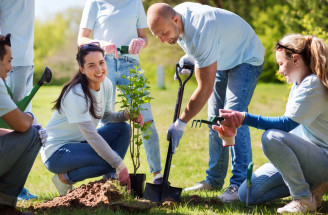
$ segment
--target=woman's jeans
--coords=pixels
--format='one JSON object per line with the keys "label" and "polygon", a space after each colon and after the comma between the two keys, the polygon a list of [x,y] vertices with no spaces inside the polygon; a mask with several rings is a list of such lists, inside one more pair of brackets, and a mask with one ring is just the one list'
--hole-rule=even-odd
{"label": "woman's jeans", "polygon": [[[219,109],[226,109],[240,111],[247,111],[250,102],[260,74],[262,70],[263,65],[259,66],[243,63],[231,69],[223,71],[217,71],[214,90],[208,102],[208,115],[209,119],[215,116],[219,116]],[[229,147],[222,147],[222,140],[218,135],[209,125],[209,167],[206,171],[207,175],[206,180],[213,188],[220,189],[222,188],[227,173],[229,156]],[[230,185],[240,186],[240,185],[246,178],[246,173],[248,165],[252,160],[252,154],[250,140],[250,135],[248,126],[244,125],[237,129],[237,134],[235,140],[235,146],[231,147],[232,176],[230,179]]]}
{"label": "woman's jeans", "polygon": [[[309,142],[294,134],[274,129],[269,129],[262,136],[262,148],[264,153],[271,163],[265,164],[255,171],[252,176],[252,184],[249,195],[249,203],[253,203],[253,204],[266,202],[291,195],[293,199],[303,199],[311,196],[311,188],[316,185],[328,182],[328,157],[325,151],[321,148],[313,143]],[[239,197],[242,202],[246,202],[246,196],[247,192],[246,181],[244,181],[239,189]]]}
{"label": "woman's jeans", "polygon": [[[65,177],[67,181],[71,184],[86,179],[100,176],[108,174],[115,172],[115,168],[109,165],[104,159],[100,157],[94,149],[86,142],[82,142],[80,143],[68,143],[63,146],[56,151],[45,163],[46,168],[54,173],[60,174],[61,173],[65,173]],[[119,123],[106,124],[98,129],[97,128],[98,132],[113,150],[123,159],[124,159],[126,153],[129,146],[130,134],[130,126],[124,122]]]}
{"label": "woman's jeans", "polygon": [[38,131],[35,127],[31,127],[28,131],[24,133],[16,132],[11,132],[7,134],[0,136],[0,204],[11,206],[16,206],[17,196],[19,195],[23,188],[27,178],[30,171],[41,146],[41,142],[39,136]]}
{"label": "woman's jeans", "polygon": [[[143,138],[143,143],[146,153],[148,163],[151,173],[157,172],[161,171],[161,163],[159,142],[159,138],[157,130],[155,124],[152,112],[150,103],[146,103],[141,105],[144,110],[141,111],[145,122],[152,121],[152,122],[148,130],[142,133],[142,135],[147,134],[150,130],[151,134],[148,140]],[[135,59],[124,56],[119,55],[119,58],[117,59],[112,55],[106,55],[105,58],[107,66],[108,71],[107,76],[111,81],[113,85],[113,97],[112,95],[113,100],[112,104],[115,104],[115,99],[116,89],[115,85],[128,85],[128,80],[120,76],[124,76],[129,77],[129,68],[135,69],[135,66],[140,67],[140,63]]]}

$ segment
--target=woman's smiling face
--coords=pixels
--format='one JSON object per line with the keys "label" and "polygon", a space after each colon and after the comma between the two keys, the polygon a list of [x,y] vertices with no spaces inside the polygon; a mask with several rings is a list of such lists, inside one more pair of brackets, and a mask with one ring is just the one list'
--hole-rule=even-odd
{"label": "woman's smiling face", "polygon": [[284,51],[282,50],[276,50],[276,56],[277,62],[279,66],[279,71],[278,73],[283,75],[288,83],[293,83],[298,82],[300,77],[298,76],[300,75],[294,63],[293,59],[288,59]]}

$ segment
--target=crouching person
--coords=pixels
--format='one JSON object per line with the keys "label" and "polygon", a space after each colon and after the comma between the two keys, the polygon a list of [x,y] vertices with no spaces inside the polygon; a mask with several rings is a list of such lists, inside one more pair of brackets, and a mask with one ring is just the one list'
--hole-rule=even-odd
{"label": "crouching person", "polygon": [[[56,175],[51,178],[60,195],[66,195],[68,190],[73,189],[72,185],[76,182],[90,178],[105,175],[116,175],[121,184],[126,184],[130,186],[130,180],[128,172],[123,160],[129,145],[130,135],[130,126],[125,121],[129,119],[129,115],[126,111],[118,112],[112,112],[111,96],[113,95],[113,85],[107,77],[106,79],[107,69],[104,57],[104,52],[100,47],[98,42],[91,43],[79,46],[77,56],[77,61],[79,65],[79,70],[73,79],[64,86],[59,97],[55,102],[54,107],[55,111],[47,127],[49,137],[46,145],[41,150],[42,159],[46,167]],[[142,126],[143,124],[143,118],[141,114],[136,121]],[[103,127],[96,128],[101,119]]]}
{"label": "crouching person", "polygon": [[10,34],[4,36],[0,36],[0,115],[1,119],[5,121],[12,129],[12,130],[0,128],[0,214],[20,214],[20,212],[15,209],[17,198],[23,188],[29,173],[41,146],[41,140],[39,136],[39,127],[32,126],[32,124],[34,117],[32,113],[20,111],[9,95],[4,81],[7,76],[7,74],[12,68],[11,64],[12,56],[11,51]]}

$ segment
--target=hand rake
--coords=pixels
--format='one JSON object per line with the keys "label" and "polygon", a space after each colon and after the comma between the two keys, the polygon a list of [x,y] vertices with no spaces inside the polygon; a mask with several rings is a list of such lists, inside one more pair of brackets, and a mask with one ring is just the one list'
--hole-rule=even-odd
{"label": "hand rake", "polygon": [[[195,127],[196,128],[198,125],[198,123],[200,128],[201,126],[201,124],[204,123],[211,125],[218,125],[217,122],[217,121],[221,121],[225,119],[224,118],[219,116],[214,116],[216,117],[211,117],[210,121],[204,120],[200,119],[202,120],[193,120],[192,123],[191,128]],[[195,123],[195,126],[194,125]]]}

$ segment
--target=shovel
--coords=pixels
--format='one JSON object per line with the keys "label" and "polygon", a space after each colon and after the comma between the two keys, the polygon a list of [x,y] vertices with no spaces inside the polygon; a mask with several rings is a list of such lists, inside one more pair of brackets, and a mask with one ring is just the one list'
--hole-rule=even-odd
{"label": "shovel", "polygon": [[[17,106],[21,111],[25,111],[26,108],[41,86],[45,83],[50,83],[50,82],[52,78],[52,74],[51,70],[47,67],[46,67],[42,76],[35,86],[32,89],[29,94],[22,99],[22,100],[15,102]],[[0,128],[6,128],[10,129],[11,128],[7,125],[8,124],[1,119],[0,120]],[[12,99],[13,95],[9,87],[6,85],[8,93],[11,97]]]}
{"label": "shovel", "polygon": [[[170,139],[167,155],[164,173],[163,179],[163,183],[159,185],[156,184],[146,183],[146,186],[143,198],[147,199],[153,202],[161,202],[167,200],[173,200],[177,202],[180,200],[180,196],[183,188],[171,187],[168,181],[171,163],[173,153],[172,152],[172,142]],[[173,122],[177,120],[180,114],[181,105],[183,96],[184,87],[186,83],[191,77],[193,74],[194,69],[194,65],[185,64],[182,68],[176,63],[176,75],[179,81],[179,89],[177,97]],[[179,75],[180,71],[184,68],[190,70],[191,72],[187,78],[182,82],[182,81]]]}

